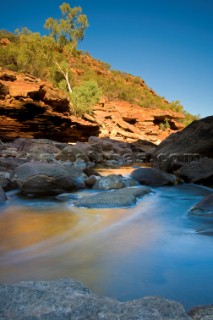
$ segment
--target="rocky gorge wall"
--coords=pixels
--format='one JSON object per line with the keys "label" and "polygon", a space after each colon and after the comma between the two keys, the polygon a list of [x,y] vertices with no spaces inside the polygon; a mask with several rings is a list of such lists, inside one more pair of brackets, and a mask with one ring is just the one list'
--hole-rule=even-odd
{"label": "rocky gorge wall", "polygon": [[[106,137],[129,142],[137,140],[143,140],[150,141],[156,144],[160,142],[171,133],[183,128],[180,120],[184,118],[182,114],[174,112],[170,110],[163,110],[155,108],[142,108],[124,101],[103,101],[94,107],[91,115],[86,114],[83,118],[76,117],[70,113],[69,102],[66,94],[50,84],[30,75],[20,74],[7,70],[0,70],[0,138],[4,141],[11,141],[17,138],[45,138],[62,142],[66,142],[87,141],[90,136]],[[168,121],[170,128],[163,130],[160,129],[160,124],[164,123]]]}

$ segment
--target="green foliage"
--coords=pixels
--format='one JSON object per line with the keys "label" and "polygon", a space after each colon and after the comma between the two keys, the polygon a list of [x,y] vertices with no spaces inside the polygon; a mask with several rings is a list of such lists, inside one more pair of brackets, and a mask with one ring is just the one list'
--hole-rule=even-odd
{"label": "green foliage", "polygon": [[184,108],[181,104],[179,100],[175,100],[177,101],[172,101],[170,104],[170,108],[171,110],[176,112],[183,113]]}
{"label": "green foliage", "polygon": [[167,118],[163,121],[165,122],[161,122],[159,126],[160,129],[164,131],[167,129],[170,129],[169,119]]}
{"label": "green foliage", "polygon": [[81,116],[86,113],[90,113],[91,111],[91,106],[95,105],[99,100],[100,99],[101,91],[96,81],[85,81],[79,86],[75,86],[73,89],[72,93],[70,94],[71,106],[71,112],[77,116]]}
{"label": "green foliage", "polygon": [[185,111],[183,111],[184,116],[185,114],[185,120],[184,118],[183,123],[186,127],[187,126],[192,122],[196,120],[198,120],[202,117],[198,114],[199,115],[193,115]]}
{"label": "green foliage", "polygon": [[82,14],[82,7],[77,7],[71,8],[68,3],[63,3],[60,7],[62,18],[57,20],[51,17],[46,20],[45,24],[45,28],[50,31],[50,36],[52,36],[57,43],[62,47],[69,43],[72,43],[72,48],[76,48],[79,41],[83,40],[85,31],[88,26],[88,21],[86,15]]}

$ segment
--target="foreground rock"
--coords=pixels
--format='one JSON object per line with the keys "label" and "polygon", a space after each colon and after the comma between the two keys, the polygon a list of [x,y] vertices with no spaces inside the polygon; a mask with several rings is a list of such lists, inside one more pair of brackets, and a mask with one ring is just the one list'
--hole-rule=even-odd
{"label": "foreground rock", "polygon": [[131,174],[131,177],[142,184],[146,185],[155,186],[173,185],[177,184],[177,180],[175,176],[174,175],[163,172],[157,169],[151,168],[137,168],[139,169],[135,169]]}
{"label": "foreground rock", "polygon": [[106,297],[100,298],[91,292],[79,282],[69,279],[61,279],[63,280],[44,282],[46,281],[27,282],[23,282],[13,285],[0,285],[0,320],[35,320],[39,319],[52,320],[84,320],[86,319],[97,320],[101,319],[110,320],[191,320],[179,303],[158,297],[148,297],[123,303]]}
{"label": "foreground rock", "polygon": [[73,203],[78,207],[97,208],[121,207],[127,207],[131,206],[135,204],[138,197],[142,197],[142,196],[151,192],[152,191],[148,188],[138,187],[134,188],[125,188],[116,190],[100,192],[94,195],[90,196],[86,196]]}
{"label": "foreground rock", "polygon": [[202,216],[213,216],[213,193],[212,193],[206,197],[199,202],[200,203],[195,204],[191,210],[190,211],[191,214]]}
{"label": "foreground rock", "polygon": [[28,162],[16,168],[13,175],[13,181],[15,182],[22,192],[28,195],[36,195],[40,196],[45,195],[55,195],[72,191],[78,190],[86,187],[84,182],[87,176],[81,169],[75,167],[69,166],[64,166],[61,164],[54,164],[39,162]]}

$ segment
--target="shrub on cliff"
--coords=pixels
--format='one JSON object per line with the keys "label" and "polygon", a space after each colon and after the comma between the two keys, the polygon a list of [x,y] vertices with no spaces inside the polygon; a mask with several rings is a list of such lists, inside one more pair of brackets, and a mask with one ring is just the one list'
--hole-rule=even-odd
{"label": "shrub on cliff", "polygon": [[70,94],[71,106],[71,112],[77,116],[81,116],[85,113],[90,113],[91,111],[91,106],[93,106],[99,101],[101,93],[101,91],[96,81],[90,80],[92,81],[86,81],[81,84],[82,85],[76,86],[74,87],[72,93]]}

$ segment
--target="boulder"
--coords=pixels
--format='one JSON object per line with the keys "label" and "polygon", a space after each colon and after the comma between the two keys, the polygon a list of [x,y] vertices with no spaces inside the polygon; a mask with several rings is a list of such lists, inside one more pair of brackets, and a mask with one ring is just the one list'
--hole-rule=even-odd
{"label": "boulder", "polygon": [[28,162],[16,168],[13,174],[13,180],[23,193],[41,196],[44,195],[54,195],[68,192],[86,187],[84,182],[87,176],[81,169],[74,167],[68,166],[64,166],[60,164],[54,164],[38,162]]}
{"label": "boulder", "polygon": [[66,320],[70,319],[77,320],[81,320],[90,319],[99,320],[103,319],[108,320],[187,320],[192,320],[186,313],[182,305],[177,302],[158,297],[146,297],[142,299],[124,302],[120,302],[106,297],[99,297],[93,293],[79,282],[69,279],[62,279],[54,281],[32,281],[22,282],[11,285],[0,285],[0,316],[1,320],[36,320],[40,319],[51,320]]}
{"label": "boulder", "polygon": [[176,171],[175,173],[185,181],[188,182],[196,183],[200,182],[205,183],[205,181],[213,184],[213,159],[206,158],[202,158],[197,162],[193,162],[186,164]]}
{"label": "boulder", "polygon": [[205,118],[193,122],[181,131],[172,134],[163,141],[156,149],[153,155],[156,156],[163,153],[168,155],[174,153],[198,153],[202,156],[213,157],[213,115]]}
{"label": "boulder", "polygon": [[61,151],[55,146],[54,142],[47,139],[34,139],[20,138],[13,141],[7,151],[11,149],[16,150],[16,156],[17,158],[37,161],[55,162],[55,155],[59,153]]}
{"label": "boulder", "polygon": [[0,186],[0,204],[4,203],[7,199],[7,197],[1,185]]}
{"label": "boulder", "polygon": [[139,169],[135,169],[131,174],[131,177],[140,183],[145,185],[156,186],[173,185],[177,184],[177,180],[175,175],[169,174],[154,168],[137,168]]}
{"label": "boulder", "polygon": [[86,177],[85,183],[88,187],[92,187],[97,181],[99,178],[97,175],[90,175],[87,179]]}
{"label": "boulder", "polygon": [[93,185],[93,189],[99,190],[103,190],[118,189],[123,188],[125,185],[123,181],[123,180],[122,176],[114,174],[110,174],[110,175],[103,177],[102,177],[96,181],[97,182]]}
{"label": "boulder", "polygon": [[123,207],[127,207],[132,206],[136,203],[136,199],[152,191],[148,188],[142,187],[137,187],[135,188],[129,188],[115,189],[110,191],[106,191],[100,192],[90,196],[85,196],[74,203],[74,205],[79,207],[96,208],[102,208]]}
{"label": "boulder", "polygon": [[211,194],[207,196],[199,202],[198,203],[194,205],[190,211],[190,213],[195,215],[202,216],[213,216],[213,193],[211,193]]}
{"label": "boulder", "polygon": [[213,115],[205,118],[195,121],[181,131],[172,134],[163,141],[156,149],[152,155],[156,166],[160,167],[162,169],[167,171],[171,170],[170,163],[173,159],[172,159],[171,155],[176,154],[181,158],[184,154],[188,154],[187,162],[190,162],[190,155],[197,154],[201,157],[206,157],[213,158]]}
{"label": "boulder", "polygon": [[13,187],[16,187],[12,184],[11,179],[11,173],[6,171],[0,171],[0,185],[3,189],[7,191],[13,189]]}
{"label": "boulder", "polygon": [[72,145],[67,145],[55,158],[57,159],[55,160],[65,161],[70,160],[68,161],[75,162],[77,158],[84,160],[85,162],[89,162],[89,159],[87,155],[81,150],[77,147]]}

